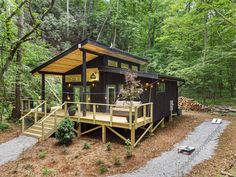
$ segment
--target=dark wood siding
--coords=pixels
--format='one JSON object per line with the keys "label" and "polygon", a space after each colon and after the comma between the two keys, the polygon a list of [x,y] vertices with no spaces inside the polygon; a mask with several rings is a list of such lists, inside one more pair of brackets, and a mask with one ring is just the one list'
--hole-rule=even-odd
{"label": "dark wood siding", "polygon": [[[158,121],[164,117],[170,116],[170,100],[173,100],[174,104],[174,109],[173,113],[176,113],[178,108],[178,92],[177,81],[161,80],[159,82],[165,82],[166,88],[165,92],[161,93],[157,93],[157,79],[151,79],[141,77],[137,78],[142,81],[140,82],[145,86],[146,83],[155,83],[152,88],[148,87],[141,96],[142,103],[153,102],[153,112],[154,122]],[[118,95],[118,88],[119,84],[124,84],[125,80],[125,76],[123,74],[111,73],[103,72],[101,69],[100,74],[100,82],[94,82],[94,87],[92,87],[92,83],[86,83],[91,86],[91,102],[98,103],[106,103],[105,97],[106,95],[106,85],[111,84],[116,86],[116,92]],[[63,78],[63,101],[67,101],[68,96],[72,99],[69,101],[74,101],[73,98],[74,97],[73,92],[73,86],[83,85],[80,83],[70,83],[71,87],[68,86],[69,83],[65,83],[64,75]],[[88,62],[87,63],[87,68],[95,67],[99,68],[106,65],[106,59],[102,57],[97,58]],[[68,72],[67,74],[82,74],[82,66],[78,66],[78,67]],[[98,109],[105,111],[105,107]]]}

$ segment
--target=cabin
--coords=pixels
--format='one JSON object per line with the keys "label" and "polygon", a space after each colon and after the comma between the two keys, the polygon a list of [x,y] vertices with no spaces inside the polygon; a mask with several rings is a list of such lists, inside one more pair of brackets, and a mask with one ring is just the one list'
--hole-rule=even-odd
{"label": "cabin", "polygon": [[[85,39],[62,53],[35,68],[31,73],[35,76],[40,76],[42,79],[41,99],[35,107],[29,106],[32,100],[22,100],[22,112],[23,130],[24,134],[36,137],[40,139],[45,139],[54,133],[56,129],[56,125],[66,116],[68,116],[68,108],[72,105],[76,105],[76,113],[69,117],[76,123],[78,136],[82,135],[101,128],[102,130],[102,141],[106,142],[106,130],[108,129],[124,140],[128,140],[115,129],[117,128],[130,129],[130,140],[133,147],[141,140],[146,133],[154,131],[159,125],[163,126],[165,118],[172,118],[173,115],[178,113],[178,84],[185,81],[180,78],[149,72],[141,71],[141,66],[147,64],[147,60],[116,48],[110,47],[96,41],[89,39]],[[123,88],[125,81],[125,76],[129,70],[135,73],[143,86],[144,90],[138,103],[130,105],[124,104],[125,102],[119,101],[119,91]],[[62,101],[61,105],[55,107],[49,112],[45,111],[47,103],[45,89],[45,76],[58,76],[62,78]],[[25,119],[32,114],[34,118],[33,126],[25,128]],[[140,128],[144,129],[142,136],[136,141],[135,130]],[[94,125],[88,130],[82,131],[83,124],[87,124]]]}

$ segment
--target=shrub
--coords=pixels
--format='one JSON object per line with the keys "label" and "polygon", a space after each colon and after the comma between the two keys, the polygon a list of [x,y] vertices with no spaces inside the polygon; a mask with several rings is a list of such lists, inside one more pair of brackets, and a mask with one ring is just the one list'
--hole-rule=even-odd
{"label": "shrub", "polygon": [[67,145],[71,143],[73,138],[74,138],[75,135],[73,130],[74,126],[74,123],[67,117],[63,120],[62,120],[58,126],[55,136],[59,141],[62,145],[63,144]]}
{"label": "shrub", "polygon": [[47,153],[47,151],[40,151],[38,155],[38,156],[40,159],[44,159],[46,157]]}
{"label": "shrub", "polygon": [[120,166],[121,165],[120,158],[116,156],[114,156],[113,159],[113,164],[116,166]]}
{"label": "shrub", "polygon": [[133,153],[132,155],[133,151],[133,150],[131,146],[130,140],[129,139],[125,141],[126,157],[128,158],[132,157]]}
{"label": "shrub", "polygon": [[108,171],[107,167],[103,164],[102,164],[99,169],[100,174],[103,174],[107,172]]}
{"label": "shrub", "polygon": [[86,143],[85,143],[83,147],[83,149],[90,149],[91,148],[90,144]]}
{"label": "shrub", "polygon": [[43,168],[42,172],[43,176],[56,176],[56,170],[52,168],[53,169],[50,169],[46,167],[44,168]]}
{"label": "shrub", "polygon": [[5,131],[3,130],[9,129],[9,125],[5,123],[1,122],[0,123],[0,131]]}
{"label": "shrub", "polygon": [[112,147],[112,145],[109,141],[107,144],[107,151],[111,151]]}

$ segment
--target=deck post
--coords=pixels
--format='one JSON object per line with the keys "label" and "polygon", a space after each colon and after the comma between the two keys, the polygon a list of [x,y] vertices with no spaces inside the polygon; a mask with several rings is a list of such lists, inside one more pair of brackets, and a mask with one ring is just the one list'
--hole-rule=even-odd
{"label": "deck post", "polygon": [[[86,102],[86,88],[87,84],[86,77],[86,51],[82,51],[83,55],[83,59],[82,70],[82,77],[83,89],[82,102]],[[82,108],[83,112],[83,116],[86,116],[86,106],[85,104],[81,105],[83,106]]]}
{"label": "deck post", "polygon": [[170,111],[169,121],[171,122],[173,120],[172,111]]}
{"label": "deck post", "polygon": [[131,144],[132,148],[134,148],[135,140],[135,129],[132,125],[131,131],[130,129],[130,134]]}
{"label": "deck post", "polygon": [[105,143],[106,143],[106,126],[104,125],[102,125],[102,142]]}
{"label": "deck post", "polygon": [[77,134],[78,138],[81,137],[81,123],[79,121],[77,129]]}
{"label": "deck post", "polygon": [[[42,83],[41,88],[42,86],[41,91],[41,100],[45,100],[45,74],[42,74]],[[42,104],[42,112],[44,112],[45,108]]]}

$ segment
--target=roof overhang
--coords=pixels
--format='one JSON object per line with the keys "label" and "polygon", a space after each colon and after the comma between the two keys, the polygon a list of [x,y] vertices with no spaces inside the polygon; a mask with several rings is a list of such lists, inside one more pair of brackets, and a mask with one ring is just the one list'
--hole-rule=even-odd
{"label": "roof overhang", "polygon": [[83,51],[86,51],[86,61],[89,61],[98,57],[99,56],[109,56],[136,63],[139,64],[143,64],[147,63],[147,60],[116,48],[112,48],[98,42],[94,41],[90,39],[87,39],[75,45],[48,61],[35,68],[35,69],[30,72],[33,74],[40,73],[44,73],[58,75],[62,75],[65,73],[82,64]]}

